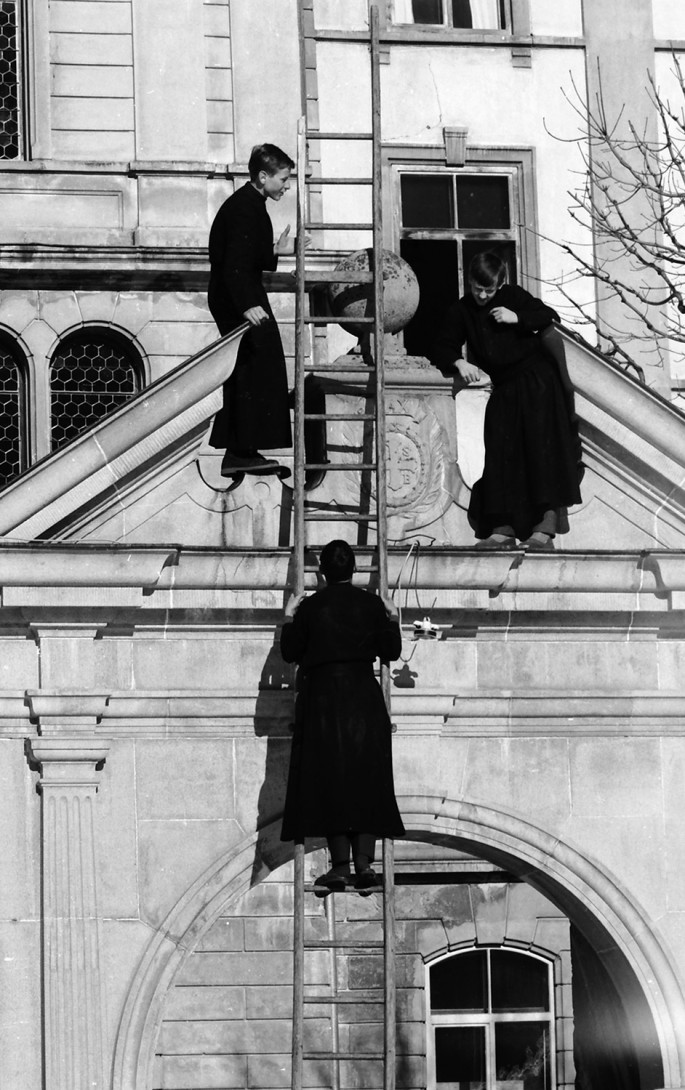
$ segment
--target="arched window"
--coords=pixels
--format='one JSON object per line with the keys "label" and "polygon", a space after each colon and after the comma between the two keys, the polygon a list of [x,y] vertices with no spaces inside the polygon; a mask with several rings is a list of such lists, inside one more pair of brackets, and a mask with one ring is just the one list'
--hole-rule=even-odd
{"label": "arched window", "polygon": [[4,487],[26,467],[25,398],[25,370],[23,358],[17,346],[8,338],[0,335],[0,487]]}
{"label": "arched window", "polygon": [[429,997],[428,1084],[430,1090],[554,1090],[556,1076],[552,979],[551,964],[539,957],[514,950],[499,948],[478,948],[449,956],[428,966],[428,993]]}
{"label": "arched window", "polygon": [[140,390],[142,375],[142,361],[134,346],[122,336],[110,330],[87,327],[67,336],[58,346],[53,355],[50,371],[51,409],[51,443],[53,451],[59,449],[82,432],[118,408]]}

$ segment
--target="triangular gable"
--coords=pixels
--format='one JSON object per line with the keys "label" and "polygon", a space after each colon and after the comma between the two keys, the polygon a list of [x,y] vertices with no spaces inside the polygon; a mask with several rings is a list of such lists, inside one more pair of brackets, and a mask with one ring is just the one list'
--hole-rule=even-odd
{"label": "triangular gable", "polygon": [[[290,537],[290,490],[274,478],[249,478],[232,492],[219,475],[219,457],[202,445],[211,419],[221,404],[221,385],[234,366],[241,331],[214,343],[167,374],[106,419],[22,475],[0,495],[0,531],[6,538],[24,540],[115,541],[150,545],[169,542],[214,548],[288,545]],[[568,368],[574,384],[586,466],[582,504],[571,513],[570,532],[557,543],[565,549],[613,549],[680,548],[685,538],[685,417],[678,409],[582,343],[564,333]],[[468,547],[474,542],[464,514],[468,490],[451,490],[455,500],[448,533],[434,534],[436,543]],[[392,361],[393,382],[403,375],[401,359]],[[325,503],[326,485],[315,493]],[[420,377],[413,371],[412,384],[420,387]],[[407,526],[407,537],[421,536]],[[449,396],[445,383],[440,396]]]}
{"label": "triangular gable", "polygon": [[85,431],[70,443],[33,466],[8,486],[0,496],[0,534],[6,537],[28,540],[74,537],[73,523],[82,523],[89,510],[106,506],[120,509],[123,495],[129,495],[133,486],[159,474],[185,450],[195,450],[210,420],[221,406],[221,386],[233,371],[241,338],[247,326],[242,327],[205,348],[153,383],[115,412]]}

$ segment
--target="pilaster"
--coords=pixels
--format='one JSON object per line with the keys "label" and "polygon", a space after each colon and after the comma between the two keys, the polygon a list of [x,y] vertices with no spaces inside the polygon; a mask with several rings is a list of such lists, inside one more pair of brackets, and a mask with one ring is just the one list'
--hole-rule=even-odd
{"label": "pilaster", "polygon": [[108,754],[109,744],[80,738],[61,737],[32,739],[29,752],[40,771],[39,789],[42,797],[42,876],[44,1039],[44,1083],[46,1090],[98,1090],[105,1087],[103,1027],[104,1015],[101,978],[94,809],[100,771]]}

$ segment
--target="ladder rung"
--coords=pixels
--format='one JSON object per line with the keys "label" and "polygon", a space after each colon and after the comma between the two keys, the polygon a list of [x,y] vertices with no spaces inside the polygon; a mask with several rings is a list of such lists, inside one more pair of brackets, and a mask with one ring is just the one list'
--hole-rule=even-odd
{"label": "ladder rung", "polygon": [[334,185],[338,184],[345,185],[369,185],[373,184],[373,179],[366,177],[362,178],[356,177],[332,177],[308,177],[306,182],[310,185],[324,184],[325,185]]}
{"label": "ladder rung", "polygon": [[337,1052],[308,1052],[303,1054],[303,1059],[308,1060],[339,1060],[343,1061],[356,1062],[364,1060],[379,1061],[383,1061],[386,1054],[377,1052],[371,1053],[347,1052],[349,1053]]}
{"label": "ladder rung", "polygon": [[375,317],[364,316],[362,317],[339,315],[341,316],[330,316],[304,317],[305,324],[315,325],[336,324],[346,323],[347,324],[371,324],[375,322]]}
{"label": "ladder rung", "polygon": [[313,469],[331,471],[343,471],[350,470],[354,471],[367,470],[375,470],[377,467],[377,463],[305,463],[305,469],[309,471]]}
{"label": "ladder rung", "polygon": [[348,512],[341,512],[338,514],[320,513],[316,513],[305,511],[304,517],[306,521],[337,521],[373,522],[377,520],[376,514],[370,515],[353,514]]}
{"label": "ladder rung", "polygon": [[352,230],[369,231],[373,230],[373,224],[366,222],[362,223],[348,222],[321,222],[316,221],[312,222],[305,222],[304,227],[307,230]]}
{"label": "ladder rung", "polygon": [[307,139],[318,140],[318,139],[331,140],[370,140],[374,137],[372,133],[357,133],[327,132],[307,131],[306,134]]}
{"label": "ladder rung", "polygon": [[306,941],[304,945],[306,949],[364,949],[383,950],[384,946],[383,941],[371,940],[360,940],[356,941],[348,940],[319,939]]}
{"label": "ladder rung", "polygon": [[374,375],[376,369],[372,366],[362,365],[349,365],[345,366],[329,365],[305,365],[304,369],[305,373],[338,374],[357,373],[362,374],[366,374],[370,377]]}
{"label": "ladder rung", "polygon": [[323,284],[334,283],[347,283],[351,284],[364,283],[372,283],[374,278],[373,272],[365,270],[357,271],[304,271],[304,279],[306,283],[319,283]]}
{"label": "ladder rung", "polygon": [[304,412],[304,420],[375,420],[377,415],[373,412],[361,412],[357,413],[351,412]]}
{"label": "ladder rung", "polygon": [[[377,565],[368,566],[358,566],[357,564],[355,570],[359,575],[374,574],[379,570]],[[318,564],[305,564],[305,572],[312,573],[317,573],[320,571]]]}
{"label": "ladder rung", "polygon": [[346,994],[342,995],[304,996],[304,1003],[313,1005],[326,1003],[336,1005],[376,1005],[383,1004],[383,993],[379,990],[378,995],[371,995],[368,993],[363,993],[358,996]]}

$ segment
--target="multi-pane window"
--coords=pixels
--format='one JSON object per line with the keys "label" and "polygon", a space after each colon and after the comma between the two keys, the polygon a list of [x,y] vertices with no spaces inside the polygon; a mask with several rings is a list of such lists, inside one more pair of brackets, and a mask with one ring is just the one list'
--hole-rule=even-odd
{"label": "multi-pane window", "polygon": [[428,989],[430,1000],[428,1055],[428,1090],[553,1090],[555,1085],[554,1038],[551,964],[533,955],[503,948],[483,948],[453,955],[432,964],[428,970]]}
{"label": "multi-pane window", "polygon": [[24,398],[25,394],[25,369],[16,349],[10,342],[0,338],[0,488],[5,486],[26,467]]}
{"label": "multi-pane window", "polygon": [[141,388],[142,365],[139,355],[132,345],[123,338],[108,330],[85,328],[65,338],[54,352],[50,370],[51,408],[51,438],[53,450],[59,449],[82,432],[121,406]]}
{"label": "multi-pane window", "polygon": [[421,294],[419,308],[404,332],[405,349],[411,354],[428,355],[435,332],[450,304],[467,290],[467,270],[472,257],[483,250],[497,253],[507,265],[509,282],[518,282],[518,227],[512,210],[515,205],[515,169],[496,171],[464,170],[399,170],[400,254],[412,267],[418,278]]}
{"label": "multi-pane window", "polygon": [[508,30],[510,25],[508,0],[394,0],[394,22],[400,23],[451,27],[457,29],[490,30]]}
{"label": "multi-pane window", "polygon": [[16,159],[22,155],[21,139],[21,74],[20,25],[20,0],[0,0],[0,159]]}

